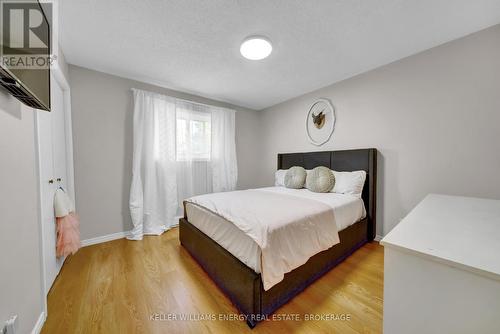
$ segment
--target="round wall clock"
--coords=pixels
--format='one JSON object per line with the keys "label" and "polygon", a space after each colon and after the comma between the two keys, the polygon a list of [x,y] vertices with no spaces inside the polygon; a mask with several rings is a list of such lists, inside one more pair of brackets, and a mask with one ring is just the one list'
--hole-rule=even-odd
{"label": "round wall clock", "polygon": [[328,99],[321,98],[315,101],[309,109],[306,121],[306,132],[308,137],[312,144],[320,146],[326,143],[331,137],[333,133],[335,125],[335,109]]}

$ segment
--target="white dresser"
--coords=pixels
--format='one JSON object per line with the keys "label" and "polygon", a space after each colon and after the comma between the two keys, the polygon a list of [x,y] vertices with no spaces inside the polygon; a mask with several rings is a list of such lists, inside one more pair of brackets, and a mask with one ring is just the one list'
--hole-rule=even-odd
{"label": "white dresser", "polygon": [[383,326],[385,334],[425,333],[430,334],[479,334],[500,333],[500,201],[483,199],[437,195],[429,195],[380,242],[384,247],[384,307]]}

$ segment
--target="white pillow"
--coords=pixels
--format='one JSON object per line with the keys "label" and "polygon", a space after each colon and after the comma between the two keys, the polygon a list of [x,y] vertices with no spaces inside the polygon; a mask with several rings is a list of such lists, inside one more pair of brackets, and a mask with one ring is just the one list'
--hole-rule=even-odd
{"label": "white pillow", "polygon": [[361,198],[362,193],[364,185],[366,178],[366,171],[341,172],[333,171],[335,178],[335,183],[334,187],[331,192],[352,195]]}
{"label": "white pillow", "polygon": [[280,169],[275,172],[275,186],[280,186],[284,187],[285,185],[285,177],[287,170]]}

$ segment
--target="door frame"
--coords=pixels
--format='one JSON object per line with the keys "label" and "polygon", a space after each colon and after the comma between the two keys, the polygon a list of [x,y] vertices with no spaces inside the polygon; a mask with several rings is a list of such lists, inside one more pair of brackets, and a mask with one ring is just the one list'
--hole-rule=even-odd
{"label": "door frame", "polygon": [[[41,163],[39,135],[39,113],[44,112],[33,108],[34,116],[35,144],[36,162],[36,169],[38,181],[38,203],[39,247],[40,261],[41,269],[40,274],[41,294],[43,305],[44,319],[48,314],[47,298],[49,291],[45,291],[47,277],[45,265],[45,260],[46,256],[45,251],[44,228],[42,212],[42,184],[48,180],[42,180],[41,169]],[[74,176],[73,143],[72,130],[71,94],[70,87],[68,80],[58,64],[51,68],[51,74],[62,89],[64,101],[65,123],[65,129],[67,138],[66,153],[66,157],[67,175],[68,179],[66,185],[69,196],[75,201]]]}

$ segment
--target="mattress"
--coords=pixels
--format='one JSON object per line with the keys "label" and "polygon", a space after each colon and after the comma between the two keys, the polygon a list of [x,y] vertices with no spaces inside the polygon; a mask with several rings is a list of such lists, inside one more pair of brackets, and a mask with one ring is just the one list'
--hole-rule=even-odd
{"label": "mattress", "polygon": [[[188,202],[186,205],[186,213],[189,222],[224,248],[246,265],[257,273],[260,273],[261,263],[261,251],[256,242],[249,237],[237,227],[229,221],[217,215],[198,205]],[[365,208],[362,199],[349,195],[333,193],[315,193],[305,189],[290,189],[283,187],[270,187],[266,188],[258,188],[261,190],[286,194],[319,201],[333,208],[335,220],[331,222],[336,225],[339,232],[364,218],[366,214]]]}

